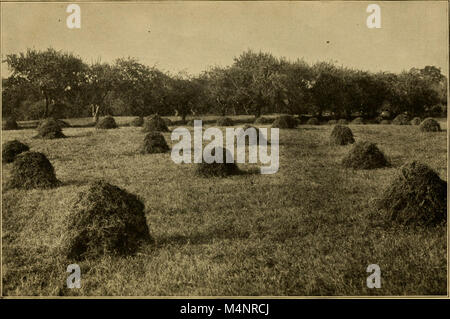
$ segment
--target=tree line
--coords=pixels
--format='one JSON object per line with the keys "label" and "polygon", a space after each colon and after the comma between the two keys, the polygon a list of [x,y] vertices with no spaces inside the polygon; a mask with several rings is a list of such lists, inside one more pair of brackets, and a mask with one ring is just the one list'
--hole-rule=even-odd
{"label": "tree line", "polygon": [[383,112],[388,112],[393,116],[404,113],[413,116],[437,116],[446,115],[447,103],[447,79],[436,66],[426,66],[422,69],[414,68],[400,73],[382,72],[376,73],[348,68],[328,62],[309,64],[300,59],[294,61],[274,56],[270,53],[247,51],[234,58],[232,65],[224,67],[214,66],[195,76],[184,73],[172,74],[141,63],[135,58],[119,58],[110,64],[99,61],[88,64],[75,54],[50,48],[42,51],[31,49],[21,53],[7,55],[2,62],[7,64],[11,76],[2,79],[2,117],[12,117],[18,120],[31,120],[49,117],[66,118],[92,116],[95,122],[103,115],[146,116],[153,114],[179,116],[184,120],[189,116],[205,114],[232,115],[248,114],[256,117],[270,113],[286,113],[296,115],[350,119],[354,115],[369,119],[377,117]]}

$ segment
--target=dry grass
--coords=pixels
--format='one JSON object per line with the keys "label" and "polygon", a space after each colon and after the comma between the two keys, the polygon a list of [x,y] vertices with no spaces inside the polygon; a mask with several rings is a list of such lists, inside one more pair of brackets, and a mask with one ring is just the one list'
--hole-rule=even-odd
{"label": "dry grass", "polygon": [[[56,140],[31,139],[35,132],[28,130],[3,132],[3,142],[19,138],[34,150],[47,154],[63,186],[47,190],[8,190],[3,192],[3,287],[5,295],[52,295],[65,294],[88,295],[390,295],[447,294],[446,228],[442,226],[427,228],[408,228],[384,222],[372,204],[391,181],[393,173],[403,163],[414,160],[426,163],[446,181],[447,163],[446,132],[423,134],[415,126],[349,125],[356,139],[375,142],[390,159],[393,167],[367,171],[341,169],[340,160],[352,146],[329,146],[330,126],[307,127],[291,130],[280,130],[280,170],[274,175],[245,174],[222,179],[206,179],[194,176],[192,164],[173,164],[169,154],[140,155],[137,151],[144,135],[137,126],[99,132],[92,128],[68,128],[63,131],[69,138]],[[146,216],[155,244],[145,246],[133,257],[104,257],[94,261],[80,261],[82,289],[65,289],[67,261],[57,251],[61,244],[62,226],[75,195],[90,182],[102,178],[142,198],[146,208]],[[382,289],[366,288],[367,266],[373,262],[381,267]],[[8,180],[12,164],[3,164],[3,182]],[[251,171],[255,164],[238,164],[242,171]],[[170,146],[170,133],[163,133]],[[446,123],[441,121],[441,128],[446,129]]]}

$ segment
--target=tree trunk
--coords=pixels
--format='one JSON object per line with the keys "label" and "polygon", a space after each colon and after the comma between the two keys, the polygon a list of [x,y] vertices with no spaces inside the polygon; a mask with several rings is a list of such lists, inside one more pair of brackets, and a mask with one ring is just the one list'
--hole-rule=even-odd
{"label": "tree trunk", "polygon": [[92,114],[94,123],[97,123],[99,120],[99,113],[100,107],[99,105],[95,106],[93,104],[92,109]]}
{"label": "tree trunk", "polygon": [[45,101],[45,107],[44,114],[44,118],[47,118],[48,117],[49,109],[49,100],[46,96]]}

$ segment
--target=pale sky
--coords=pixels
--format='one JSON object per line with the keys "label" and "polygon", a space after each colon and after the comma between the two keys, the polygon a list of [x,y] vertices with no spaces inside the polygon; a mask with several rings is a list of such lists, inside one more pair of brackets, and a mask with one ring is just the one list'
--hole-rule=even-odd
{"label": "pale sky", "polygon": [[[234,57],[248,49],[268,52],[291,59],[303,58],[310,63],[321,61],[335,61],[340,65],[372,71],[383,70],[397,72],[427,65],[434,65],[441,68],[443,73],[447,75],[448,43],[447,1],[411,2],[222,2],[81,3],[81,29],[68,29],[66,23],[68,3],[2,3],[2,55],[21,52],[28,48],[45,49],[49,47],[74,52],[88,62],[99,60],[110,62],[117,58],[131,56],[148,65],[155,65],[164,71],[177,72],[181,70],[196,74],[212,65],[230,66]],[[381,8],[381,29],[370,29],[365,25],[368,14],[365,9],[369,3],[378,3]],[[7,68],[3,62],[2,67],[3,76],[7,76]]]}

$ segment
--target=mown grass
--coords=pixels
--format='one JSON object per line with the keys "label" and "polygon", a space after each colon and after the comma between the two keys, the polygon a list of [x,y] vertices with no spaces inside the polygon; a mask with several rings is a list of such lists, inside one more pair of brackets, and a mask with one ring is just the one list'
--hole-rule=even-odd
{"label": "mown grass", "polygon": [[[409,228],[393,225],[385,220],[382,213],[374,208],[374,202],[391,179],[398,166],[409,160],[420,160],[435,170],[446,180],[447,166],[446,132],[421,134],[417,126],[372,125],[350,125],[356,140],[374,141],[391,161],[394,167],[367,171],[357,171],[341,168],[340,160],[351,146],[333,146],[328,142],[332,126],[304,126],[290,130],[280,130],[280,170],[274,175],[253,174],[256,164],[239,164],[240,169],[250,173],[222,179],[218,178],[207,179],[194,176],[194,165],[173,163],[169,154],[140,155],[138,151],[144,136],[139,127],[122,127],[116,130],[99,131],[92,128],[68,128],[63,131],[70,138],[55,140],[32,139],[34,130],[3,131],[3,143],[16,138],[29,145],[32,150],[45,153],[54,166],[62,187],[49,190],[3,190],[2,212],[3,222],[3,295],[176,295],[180,296],[317,295],[447,295],[446,227]],[[91,261],[65,260],[59,250],[63,221],[76,193],[85,187],[88,182],[100,178],[136,194],[145,202],[147,221],[155,244],[142,247],[138,254],[128,257],[106,257]],[[66,266],[77,262],[81,268],[81,289],[66,289]],[[367,267],[370,263],[381,266],[382,289],[366,288]],[[11,164],[3,164],[3,187],[8,179]],[[170,133],[163,133],[170,147]]]}

